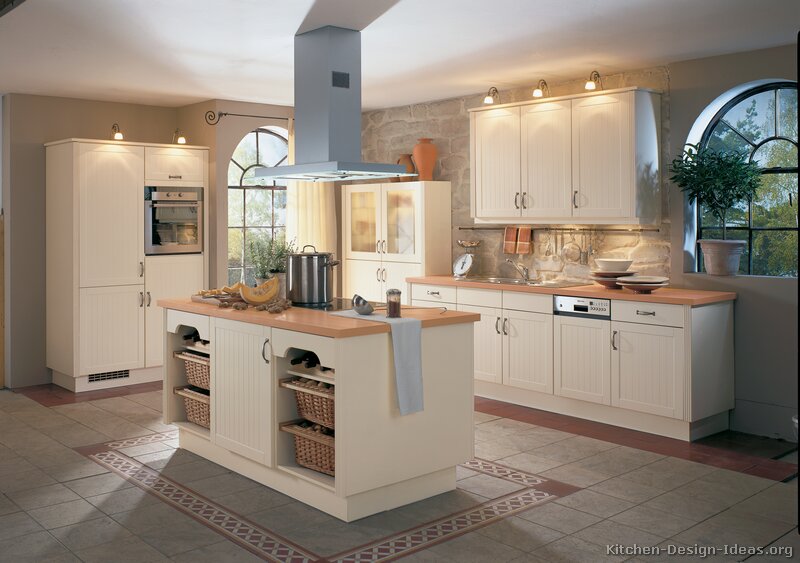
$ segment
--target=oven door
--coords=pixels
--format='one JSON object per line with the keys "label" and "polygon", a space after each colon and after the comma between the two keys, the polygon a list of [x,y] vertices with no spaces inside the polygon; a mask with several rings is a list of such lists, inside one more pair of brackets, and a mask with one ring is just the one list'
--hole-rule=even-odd
{"label": "oven door", "polygon": [[201,201],[193,201],[171,202],[147,200],[145,204],[145,255],[196,253],[202,253],[203,229],[203,213]]}

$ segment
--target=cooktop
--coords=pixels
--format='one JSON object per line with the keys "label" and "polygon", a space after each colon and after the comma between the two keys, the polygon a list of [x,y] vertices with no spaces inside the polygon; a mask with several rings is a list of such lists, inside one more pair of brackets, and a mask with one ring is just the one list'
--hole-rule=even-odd
{"label": "cooktop", "polygon": [[[352,299],[348,298],[335,297],[330,303],[314,304],[305,304],[293,303],[293,306],[332,312],[347,310],[352,309]],[[374,308],[385,306],[385,303],[369,301]]]}

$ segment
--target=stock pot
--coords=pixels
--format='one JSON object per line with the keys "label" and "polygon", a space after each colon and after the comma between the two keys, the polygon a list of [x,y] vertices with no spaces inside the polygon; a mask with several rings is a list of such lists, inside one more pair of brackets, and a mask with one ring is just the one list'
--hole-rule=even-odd
{"label": "stock pot", "polygon": [[[333,253],[317,252],[313,245],[305,245],[301,252],[289,254],[287,258],[287,298],[294,303],[310,305],[321,305],[331,302],[333,298],[333,267],[339,265],[339,260],[333,260]],[[306,252],[309,247],[312,251]]]}

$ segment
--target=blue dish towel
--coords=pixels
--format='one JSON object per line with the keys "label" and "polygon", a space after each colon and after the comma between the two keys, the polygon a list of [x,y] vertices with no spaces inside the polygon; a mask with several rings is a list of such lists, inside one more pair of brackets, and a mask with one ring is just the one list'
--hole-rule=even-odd
{"label": "blue dish towel", "polygon": [[330,313],[341,316],[369,321],[382,322],[390,324],[394,356],[396,392],[400,414],[405,415],[422,411],[424,407],[423,402],[423,385],[421,365],[421,321],[413,318],[388,318],[384,314],[374,313],[367,315],[360,315],[352,310]]}

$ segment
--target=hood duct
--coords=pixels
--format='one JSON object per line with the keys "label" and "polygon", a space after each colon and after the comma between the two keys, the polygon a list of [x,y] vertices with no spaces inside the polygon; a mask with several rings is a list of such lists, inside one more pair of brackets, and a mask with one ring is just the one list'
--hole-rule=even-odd
{"label": "hood duct", "polygon": [[407,173],[403,165],[361,162],[361,40],[359,31],[330,26],[295,35],[295,65],[294,80],[295,102],[295,164],[270,168],[256,169],[255,176],[278,180],[323,181],[327,182],[390,178],[415,175]]}

